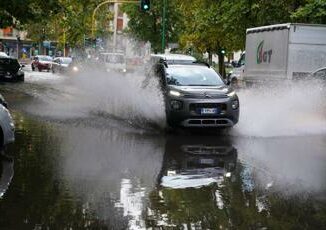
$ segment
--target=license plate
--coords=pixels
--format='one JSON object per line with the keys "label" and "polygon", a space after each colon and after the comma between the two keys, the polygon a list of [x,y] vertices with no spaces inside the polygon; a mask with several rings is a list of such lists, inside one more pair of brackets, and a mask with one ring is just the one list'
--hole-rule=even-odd
{"label": "license plate", "polygon": [[202,108],[201,110],[201,114],[217,114],[218,111],[217,108]]}
{"label": "license plate", "polygon": [[214,162],[214,160],[212,159],[200,159],[200,164],[213,164]]}

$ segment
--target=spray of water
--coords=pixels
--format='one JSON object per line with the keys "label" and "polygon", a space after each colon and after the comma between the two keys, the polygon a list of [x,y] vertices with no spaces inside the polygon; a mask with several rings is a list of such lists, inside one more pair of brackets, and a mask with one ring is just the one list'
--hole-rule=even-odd
{"label": "spray of water", "polygon": [[[53,117],[63,118],[86,117],[92,115],[99,116],[126,121],[130,124],[141,127],[146,126],[154,126],[162,128],[165,126],[165,122],[164,103],[161,92],[159,89],[157,80],[153,77],[150,78],[149,84],[146,88],[142,88],[142,82],[144,81],[145,75],[141,68],[138,72],[123,74],[103,71],[92,68],[86,67],[81,74],[67,78],[59,83],[52,85],[52,93],[48,94],[42,99],[46,101],[47,106],[42,105],[42,114]],[[54,92],[53,88],[57,89]]]}
{"label": "spray of water", "polygon": [[[161,129],[165,127],[165,112],[163,96],[158,86],[158,80],[147,72],[145,67],[138,64],[133,66],[133,71],[128,71],[130,66],[127,66],[127,73],[122,73],[112,70],[108,71],[107,66],[101,58],[103,56],[98,56],[103,62],[96,60],[96,54],[92,52],[92,58],[86,57],[82,60],[79,58],[83,55],[76,55],[76,59],[80,62],[81,71],[77,74],[72,76],[63,76],[49,73],[46,79],[44,72],[39,76],[34,72],[26,80],[32,84],[45,86],[43,90],[39,90],[32,95],[38,97],[43,103],[40,105],[34,105],[29,108],[30,111],[38,115],[53,118],[58,118],[63,120],[84,117],[99,116],[110,119],[122,121],[137,127],[153,127]],[[148,47],[139,44],[130,38],[128,41],[129,45],[125,50],[125,58],[149,53]],[[148,84],[143,88],[145,77]],[[130,47],[134,47],[133,51]]]}
{"label": "spray of water", "polygon": [[304,82],[291,82],[289,83],[281,82],[277,84],[261,86],[261,87],[250,88],[243,90],[238,93],[241,104],[240,122],[233,128],[232,135],[243,136],[268,137],[279,136],[292,136],[314,134],[321,134],[326,133],[326,119],[325,88],[322,82],[306,81]]}

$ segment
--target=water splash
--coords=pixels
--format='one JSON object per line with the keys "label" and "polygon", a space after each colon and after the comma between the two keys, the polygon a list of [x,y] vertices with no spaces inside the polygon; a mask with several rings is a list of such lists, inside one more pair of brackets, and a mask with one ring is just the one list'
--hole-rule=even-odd
{"label": "water splash", "polygon": [[240,121],[234,128],[231,135],[242,136],[268,137],[279,136],[297,136],[313,134],[322,134],[326,133],[326,105],[324,100],[326,93],[325,89],[320,82],[296,82],[286,83],[282,82],[276,85],[251,88],[243,90],[238,93],[241,104]]}

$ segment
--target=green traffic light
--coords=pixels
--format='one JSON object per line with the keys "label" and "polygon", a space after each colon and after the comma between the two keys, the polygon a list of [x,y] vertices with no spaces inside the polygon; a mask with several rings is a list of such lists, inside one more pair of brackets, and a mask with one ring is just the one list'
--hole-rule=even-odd
{"label": "green traffic light", "polygon": [[140,9],[145,12],[150,10],[150,0],[141,0],[140,3]]}

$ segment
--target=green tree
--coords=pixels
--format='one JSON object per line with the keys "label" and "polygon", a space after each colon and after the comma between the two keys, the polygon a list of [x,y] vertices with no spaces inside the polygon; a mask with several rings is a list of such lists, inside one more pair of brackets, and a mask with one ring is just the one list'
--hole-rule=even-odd
{"label": "green tree", "polygon": [[34,22],[43,18],[48,17],[56,13],[60,8],[59,2],[56,0],[50,0],[46,1],[40,0],[0,0],[0,28],[8,26],[16,26],[22,25],[29,22]]}
{"label": "green tree", "polygon": [[[151,1],[151,8],[149,11],[145,12],[140,11],[138,4],[123,4],[123,11],[129,16],[128,28],[127,32],[137,39],[143,41],[149,41],[155,54],[161,50],[162,30],[163,1]],[[170,42],[178,42],[178,36],[182,28],[182,21],[184,21],[178,10],[178,0],[174,1],[167,1],[166,14],[167,15],[166,22],[166,35],[165,39],[167,43]]]}
{"label": "green tree", "polygon": [[309,23],[326,24],[326,1],[324,0],[308,0],[306,4],[299,7],[296,11],[292,13],[291,17],[293,21],[305,23]]}
{"label": "green tree", "polygon": [[[59,42],[59,47],[63,48],[64,44],[69,44],[70,47],[82,47],[84,43],[84,39],[91,36],[92,18],[93,11],[98,4],[103,1],[97,0],[59,0],[60,7],[57,12],[49,17],[43,18],[37,22],[32,22],[25,25],[25,29],[27,30],[29,38],[36,41],[51,40]],[[96,36],[106,37],[110,35],[109,21],[113,19],[113,15],[108,8],[104,6],[97,11],[96,18],[97,25]]]}

